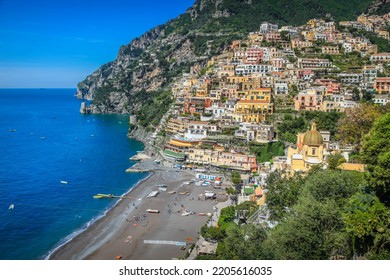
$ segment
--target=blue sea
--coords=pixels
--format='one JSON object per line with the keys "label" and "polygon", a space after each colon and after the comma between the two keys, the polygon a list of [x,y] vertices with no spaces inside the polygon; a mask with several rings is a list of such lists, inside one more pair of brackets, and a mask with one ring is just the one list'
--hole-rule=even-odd
{"label": "blue sea", "polygon": [[128,174],[124,171],[133,164],[128,158],[144,148],[142,143],[127,138],[128,116],[116,115],[83,115],[79,113],[80,101],[74,96],[76,89],[0,89],[0,259],[15,260],[21,259],[25,260],[44,259],[52,250],[73,237],[102,215],[118,201],[107,199],[94,199],[93,195],[100,193],[124,194],[146,175],[142,174]]}

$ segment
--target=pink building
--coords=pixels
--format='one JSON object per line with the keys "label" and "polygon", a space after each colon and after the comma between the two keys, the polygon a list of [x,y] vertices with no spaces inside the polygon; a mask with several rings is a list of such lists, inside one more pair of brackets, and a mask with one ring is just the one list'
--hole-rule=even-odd
{"label": "pink building", "polygon": [[314,74],[313,70],[309,69],[298,69],[297,72],[298,79],[303,80],[310,80],[314,75]]}
{"label": "pink building", "polygon": [[270,32],[266,34],[265,35],[265,40],[268,42],[277,41],[281,40],[281,36],[279,32],[271,31],[273,32]]}
{"label": "pink building", "polygon": [[340,84],[335,81],[337,80],[327,79],[317,79],[315,82],[320,84],[326,86],[327,90],[327,94],[329,95],[333,94],[341,92],[340,91]]}
{"label": "pink building", "polygon": [[247,48],[245,54],[246,59],[246,63],[253,64],[260,63],[264,55],[264,51],[262,49],[258,48]]}
{"label": "pink building", "polygon": [[323,99],[323,93],[314,89],[308,89],[300,92],[299,93],[294,99],[294,109],[300,111],[300,110],[313,111],[319,111],[322,105]]}

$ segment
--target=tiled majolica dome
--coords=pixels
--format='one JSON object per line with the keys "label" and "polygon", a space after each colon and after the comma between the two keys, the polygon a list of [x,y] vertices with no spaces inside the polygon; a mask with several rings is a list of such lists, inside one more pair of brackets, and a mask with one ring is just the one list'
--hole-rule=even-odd
{"label": "tiled majolica dome", "polygon": [[303,138],[303,143],[304,145],[313,146],[319,146],[323,145],[323,138],[321,134],[316,130],[316,123],[313,122],[311,126],[311,130],[305,133],[305,134]]}

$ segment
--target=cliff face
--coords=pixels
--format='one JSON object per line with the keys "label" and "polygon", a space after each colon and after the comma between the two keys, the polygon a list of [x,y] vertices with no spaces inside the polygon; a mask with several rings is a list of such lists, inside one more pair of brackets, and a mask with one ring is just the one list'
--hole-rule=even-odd
{"label": "cliff face", "polygon": [[194,53],[192,43],[188,38],[188,36],[174,32],[167,35],[166,28],[161,26],[151,30],[140,37],[134,40],[128,45],[121,47],[116,60],[101,67],[78,85],[77,96],[81,99],[94,100],[94,104],[92,107],[92,113],[127,113],[136,108],[141,100],[140,99],[148,99],[144,97],[137,97],[132,93],[157,91],[168,85],[176,75],[178,75],[184,71],[188,71],[190,66],[204,61],[205,57],[198,56]]}
{"label": "cliff face", "polygon": [[121,47],[115,61],[105,64],[78,84],[77,97],[83,99],[94,100],[90,113],[124,113],[135,112],[152,97],[151,93],[168,87],[171,82],[183,72],[189,72],[191,66],[203,64],[208,57],[220,53],[232,40],[241,38],[247,32],[257,30],[262,21],[271,21],[283,24],[302,24],[309,19],[315,17],[322,17],[329,13],[336,19],[349,19],[365,11],[372,4],[372,0],[283,0],[279,1],[269,0],[197,0],[192,7],[183,14],[176,18],[147,32],[127,45]]}

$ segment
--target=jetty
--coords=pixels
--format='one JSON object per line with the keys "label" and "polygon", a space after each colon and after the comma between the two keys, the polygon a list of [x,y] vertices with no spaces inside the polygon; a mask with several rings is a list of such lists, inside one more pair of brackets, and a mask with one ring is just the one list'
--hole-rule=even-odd
{"label": "jetty", "polygon": [[153,171],[150,169],[139,169],[131,167],[125,170],[127,171],[125,172],[130,173],[145,173]]}
{"label": "jetty", "polygon": [[139,161],[143,160],[150,159],[150,157],[143,153],[139,152],[137,152],[137,154],[131,157],[130,156],[130,160],[135,161]]}

